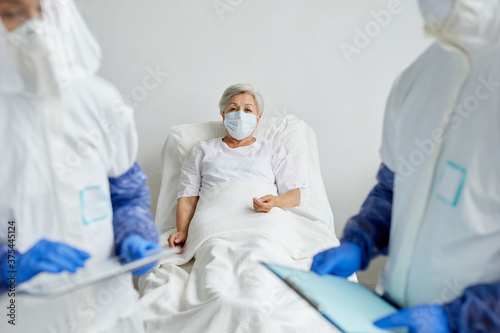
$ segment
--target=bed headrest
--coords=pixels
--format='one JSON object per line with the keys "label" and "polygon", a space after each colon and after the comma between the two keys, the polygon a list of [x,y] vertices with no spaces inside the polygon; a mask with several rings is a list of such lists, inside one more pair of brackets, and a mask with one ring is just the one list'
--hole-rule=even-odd
{"label": "bed headrest", "polygon": [[[316,138],[313,129],[300,119],[291,115],[281,118],[262,118],[256,130],[254,136],[266,139],[280,141],[291,151],[297,164],[300,168],[309,185],[308,199],[292,211],[309,218],[327,224],[334,234],[334,224],[333,217],[321,175],[319,161]],[[176,228],[175,224],[176,198],[181,165],[186,155],[198,141],[225,136],[226,132],[222,121],[212,122],[180,125],[172,127],[163,149],[160,159],[159,171],[162,175],[161,186],[156,215],[156,222],[163,233]]]}

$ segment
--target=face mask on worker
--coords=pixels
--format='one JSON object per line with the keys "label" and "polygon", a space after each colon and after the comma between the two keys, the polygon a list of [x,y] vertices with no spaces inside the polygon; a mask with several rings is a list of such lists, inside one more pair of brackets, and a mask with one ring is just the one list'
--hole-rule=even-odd
{"label": "face mask on worker", "polygon": [[257,122],[256,115],[251,113],[246,113],[243,111],[238,111],[236,112],[230,112],[225,114],[224,124],[228,132],[234,139],[238,140],[242,140],[250,136],[257,126]]}
{"label": "face mask on worker", "polygon": [[[76,80],[95,75],[100,65],[101,55],[99,46],[87,27],[72,0],[37,0],[33,1],[12,1],[17,4],[12,10],[12,14],[8,11],[2,12],[3,16],[0,21],[0,93],[32,95],[40,93],[40,89],[47,85],[47,82],[55,82],[58,88],[67,86]],[[11,2],[7,0],[2,2]]]}
{"label": "face mask on worker", "polygon": [[33,58],[48,58],[51,54],[53,50],[53,40],[54,28],[41,18],[35,18],[27,21],[7,34],[8,41],[14,53],[15,57],[20,58],[24,57]]}

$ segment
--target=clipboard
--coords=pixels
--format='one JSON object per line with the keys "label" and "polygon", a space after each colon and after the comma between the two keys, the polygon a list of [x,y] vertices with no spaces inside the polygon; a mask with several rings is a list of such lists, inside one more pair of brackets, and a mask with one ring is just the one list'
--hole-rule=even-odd
{"label": "clipboard", "polygon": [[396,312],[397,308],[365,287],[357,283],[349,281],[344,278],[331,275],[327,275],[321,276],[314,272],[310,271],[304,271],[278,265],[261,263],[281,279],[342,332],[347,333],[373,333],[406,332],[406,329],[402,330],[401,329],[390,331],[381,329],[373,325],[375,321]]}
{"label": "clipboard", "polygon": [[36,277],[32,280],[22,284],[17,287],[17,293],[37,297],[57,297],[76,290],[125,273],[131,272],[155,262],[173,256],[181,251],[180,247],[157,250],[151,250],[147,252],[148,256],[131,262],[123,263],[124,259],[122,256],[115,256],[102,261],[93,262],[90,259],[86,266],[73,274],[67,272],[56,274],[42,273],[40,277]]}

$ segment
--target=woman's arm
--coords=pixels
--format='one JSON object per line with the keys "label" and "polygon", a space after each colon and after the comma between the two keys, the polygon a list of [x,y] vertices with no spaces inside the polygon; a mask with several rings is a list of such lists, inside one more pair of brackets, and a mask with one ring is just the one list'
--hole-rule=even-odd
{"label": "woman's arm", "polygon": [[256,198],[253,199],[253,203],[255,211],[268,213],[273,207],[278,207],[282,209],[290,209],[300,205],[300,189],[296,188],[288,191],[282,195],[275,196],[271,195],[267,195],[258,199]]}
{"label": "woman's arm", "polygon": [[187,236],[189,225],[195,212],[199,197],[198,196],[194,197],[182,197],[178,199],[178,202],[176,214],[176,220],[177,232],[169,236],[168,242],[170,247],[183,246],[187,238]]}

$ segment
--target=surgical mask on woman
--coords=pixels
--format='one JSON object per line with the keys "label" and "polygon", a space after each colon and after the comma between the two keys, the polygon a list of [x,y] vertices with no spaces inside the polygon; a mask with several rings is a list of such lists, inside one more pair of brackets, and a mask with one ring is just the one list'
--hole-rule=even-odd
{"label": "surgical mask on woman", "polygon": [[234,139],[238,140],[242,140],[250,136],[257,126],[257,122],[256,115],[252,113],[246,113],[243,111],[238,111],[236,112],[230,112],[225,114],[224,124],[228,132]]}

